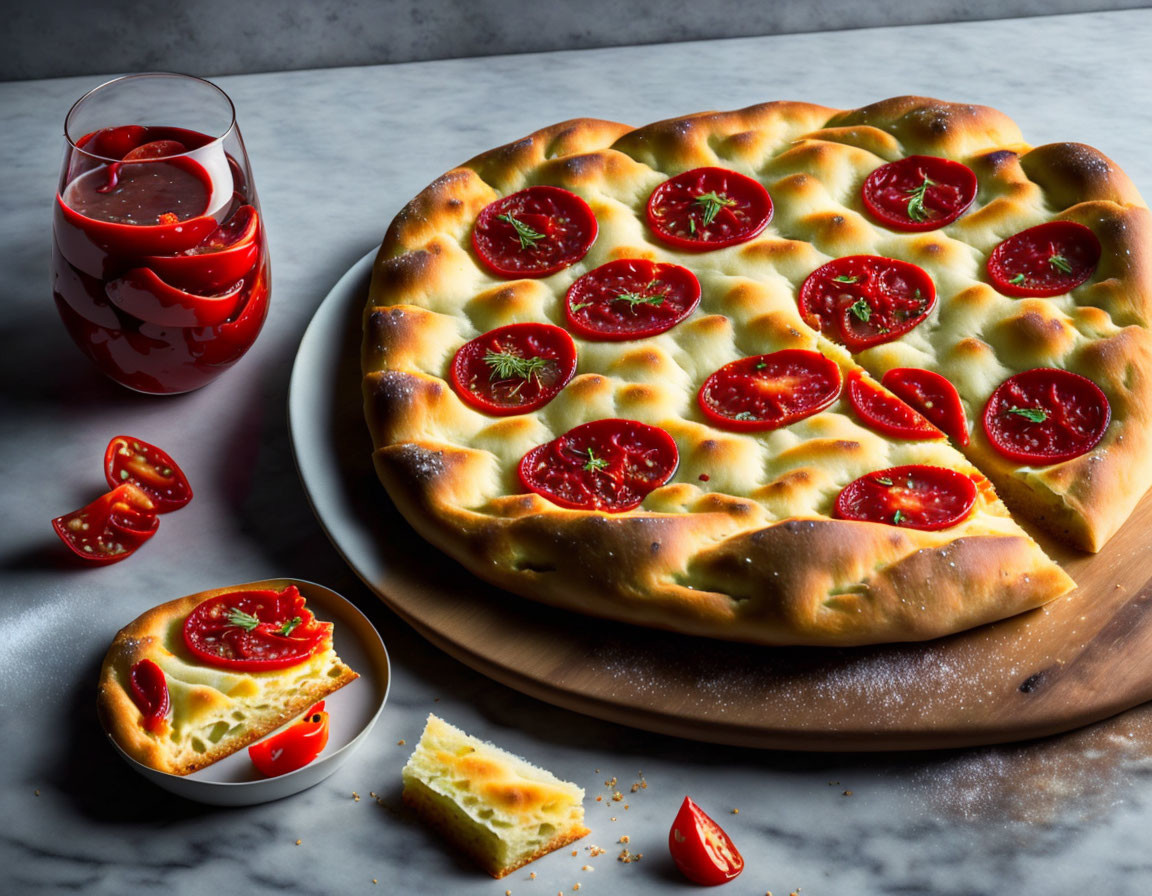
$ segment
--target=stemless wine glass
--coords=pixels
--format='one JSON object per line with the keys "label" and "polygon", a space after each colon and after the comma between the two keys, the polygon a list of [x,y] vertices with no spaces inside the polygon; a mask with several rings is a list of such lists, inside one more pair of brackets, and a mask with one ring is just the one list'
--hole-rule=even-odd
{"label": "stemless wine glass", "polygon": [[54,208],[53,294],[60,316],[74,341],[108,377],[136,391],[155,394],[184,393],[205,385],[237,361],[255,341],[268,311],[269,269],[267,242],[249,163],[230,98],[216,85],[196,77],[167,73],[143,73],[118,78],[93,89],[74,104],[65,121],[66,150]]}

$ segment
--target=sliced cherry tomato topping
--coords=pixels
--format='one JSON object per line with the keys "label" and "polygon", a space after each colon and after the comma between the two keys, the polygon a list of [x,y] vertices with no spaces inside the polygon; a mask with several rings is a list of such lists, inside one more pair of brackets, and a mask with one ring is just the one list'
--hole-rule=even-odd
{"label": "sliced cherry tomato topping", "polygon": [[159,523],[154,504],[147,494],[127,481],[83,508],[53,520],[53,525],[60,538],[78,556],[91,563],[106,564],[125,559],[154,534]]}
{"label": "sliced cherry tomato topping", "polygon": [[922,322],[936,305],[935,284],[924,270],[910,263],[885,257],[857,255],[838,258],[816,269],[802,284],[798,298],[799,309],[805,319],[829,338],[842,344],[853,352],[897,339]]}
{"label": "sliced cherry tomato topping", "polygon": [[961,399],[952,383],[939,374],[919,368],[894,368],[885,373],[882,379],[883,385],[906,402],[960,445],[965,446],[969,443],[968,425]]}
{"label": "sliced cherry tomato topping", "polygon": [[944,434],[919,413],[899,398],[865,381],[860,373],[855,373],[848,379],[847,390],[849,400],[856,414],[864,423],[881,434],[911,440],[941,439]]}
{"label": "sliced cherry tomato topping", "polygon": [[580,425],[549,442],[530,450],[520,461],[518,473],[523,486],[564,507],[622,513],[638,506],[650,492],[669,481],[678,464],[678,452],[674,440],[662,429],[635,421],[622,419],[603,419]]}
{"label": "sliced cherry tomato topping", "polygon": [[147,658],[134,664],[131,668],[129,676],[130,691],[133,701],[142,713],[141,725],[149,732],[158,733],[163,729],[171,708],[170,696],[164,673],[156,663]]}
{"label": "sliced cherry tomato topping", "polygon": [[303,718],[286,729],[248,748],[249,756],[259,772],[267,777],[279,776],[306,766],[318,757],[328,742],[329,730],[329,714],[324,711],[324,702],[322,701],[310,708]]}
{"label": "sliced cherry tomato topping", "polygon": [[992,252],[986,265],[991,284],[1004,295],[1023,297],[1045,297],[1063,294],[1087,281],[1095,271],[1101,255],[1101,246],[1095,234],[1086,226],[1070,221],[1052,221],[1020,232],[1000,243]]}
{"label": "sliced cherry tomato topping", "polygon": [[773,216],[773,203],[766,189],[757,181],[733,171],[715,167],[703,167],[681,173],[660,184],[650,195],[646,209],[649,226],[658,238],[676,248],[694,250],[712,250],[747,241],[763,231]]}
{"label": "sliced cherry tomato topping", "polygon": [[325,646],[331,636],[332,624],[317,621],[295,586],[288,586],[282,593],[269,590],[230,592],[207,599],[195,607],[184,622],[183,641],[188,650],[198,659],[207,664],[231,670],[258,671],[281,669],[302,663]]}
{"label": "sliced cherry tomato topping", "polygon": [[570,191],[552,186],[533,186],[495,201],[484,208],[477,217],[472,236],[473,247],[480,258],[493,272],[505,277],[546,277],[582,259],[596,239],[598,227],[594,214],[585,201]]}
{"label": "sliced cherry tomato topping", "polygon": [[686,796],[670,830],[669,837],[669,850],[676,865],[689,880],[702,885],[716,885],[724,883],[738,876],[744,868],[744,860],[730,838],[717,823]]}
{"label": "sliced cherry tomato topping", "polygon": [[890,468],[867,474],[853,481],[840,492],[835,503],[835,516],[842,519],[874,522],[923,530],[937,530],[950,527],[960,522],[970,514],[977,496],[976,486],[971,478],[951,469],[921,465],[909,465]]}
{"label": "sliced cherry tomato topping", "polygon": [[977,193],[977,178],[973,171],[961,163],[937,157],[915,155],[878,167],[866,179],[862,188],[862,200],[872,216],[885,225],[900,231],[925,231],[940,228],[957,219],[971,204]]}
{"label": "sliced cherry tomato topping", "polygon": [[567,292],[565,309],[569,326],[576,334],[589,339],[618,341],[648,337],[668,330],[688,317],[699,304],[701,293],[699,281],[691,271],[681,266],[638,259],[621,259],[604,264],[576,280]]}
{"label": "sliced cherry tomato topping", "polygon": [[110,486],[115,487],[125,482],[130,482],[146,493],[154,505],[154,512],[158,514],[173,511],[186,505],[194,497],[185,474],[166,452],[144,441],[128,436],[117,436],[111,440],[106,450],[104,460],[106,478]]}
{"label": "sliced cherry tomato topping", "polygon": [[708,377],[698,392],[698,404],[709,422],[726,429],[740,431],[768,430],[791,424],[827,408],[840,394],[842,382],[838,365],[818,352],[796,349],[787,349],[768,354],[744,358],[729,363]]}
{"label": "sliced cherry tomato topping", "polygon": [[466,343],[457,351],[451,366],[451,379],[456,392],[469,404],[486,413],[500,415],[525,413],[542,407],[558,394],[570,380],[577,368],[577,354],[572,338],[561,327],[539,323],[520,323],[500,327]]}
{"label": "sliced cherry tomato topping", "polygon": [[185,153],[188,149],[183,143],[173,140],[156,140],[137,146],[123,156],[123,161],[136,161],[156,159]]}
{"label": "sliced cherry tomato topping", "polygon": [[1089,451],[1099,443],[1110,423],[1111,411],[1107,397],[1092,380],[1065,370],[1049,368],[1038,368],[1015,375],[1004,381],[993,393],[985,407],[983,422],[985,432],[993,447],[1004,456],[1022,463],[1051,464],[1077,457]]}

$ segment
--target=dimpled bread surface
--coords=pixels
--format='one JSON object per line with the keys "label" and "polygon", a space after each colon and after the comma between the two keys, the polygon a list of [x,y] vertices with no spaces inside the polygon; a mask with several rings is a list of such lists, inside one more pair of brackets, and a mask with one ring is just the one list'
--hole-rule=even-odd
{"label": "dimpled bread surface", "polygon": [[[189,613],[202,601],[233,588],[191,595],[150,609],[116,634],[103,663],[98,690],[98,709],[106,730],[126,753],[146,766],[171,774],[187,775],[242,749],[305,712],[313,704],[359,676],[337,656],[330,639],[303,664],[267,672],[239,672],[206,665],[194,658],[183,645],[182,626]],[[156,663],[164,673],[172,708],[167,724],[155,735],[142,728],[141,712],[131,698],[130,675],[133,666],[146,658]]]}
{"label": "dimpled bread surface", "polygon": [[[784,101],[727,113],[702,113],[638,128],[589,119],[564,122],[484,154],[437,179],[396,216],[377,256],[364,324],[364,398],[376,469],[390,496],[416,530],[482,578],[524,596],[595,615],[696,634],[761,643],[842,645],[928,639],[1020,613],[1067,593],[1074,584],[1016,524],[985,475],[1020,514],[1061,539],[1096,551],[1127,517],[1152,480],[1149,452],[1149,212],[1126,176],[1100,152],[1078,143],[1028,147],[1013,121],[993,109],[899,96],[852,112]],[[662,334],[624,342],[575,341],[580,364],[572,381],[543,409],[511,417],[489,417],[464,403],[449,384],[448,367],[459,346],[494,327],[529,320],[565,326],[564,292],[582,274],[619,257],[686,265],[702,282],[701,304],[688,319]],[[884,437],[860,424],[843,395],[826,410],[778,430],[734,433],[709,425],[695,398],[708,375],[732,360],[787,348],[820,350],[847,373],[863,368],[876,379],[893,367],[921,367],[941,373],[958,387],[972,436],[964,455],[947,441],[906,441]],[[515,467],[526,451],[584,422],[615,416],[663,427],[675,439],[681,459],[676,474],[634,510],[619,514],[563,509],[520,486]],[[852,355],[803,323],[795,296],[810,272],[836,257],[879,254],[922,266],[935,282],[939,303],[925,321],[898,339]],[[1111,402],[1112,421],[1101,443],[1079,458],[1045,467],[1021,467],[994,452],[979,425],[984,403],[1007,376],[1038,366],[1065,368],[1093,379]],[[561,186],[584,198],[598,218],[599,236],[585,258],[547,278],[502,280],[477,260],[469,239],[478,212],[500,197],[537,183]],[[732,169],[763,183],[774,201],[774,220],[749,242],[711,251],[679,253],[652,236],[644,217],[650,192],[670,176],[702,165]],[[902,464],[934,464],[974,476],[979,486],[975,510],[960,524],[936,533],[832,518],[838,492],[861,474]],[[951,158],[974,169],[980,192],[964,216],[937,231],[903,234],[872,221],[859,199],[862,181],[878,166],[916,153]],[[1067,219],[1092,228],[1104,250],[1095,274],[1068,294],[1048,299],[1010,299],[993,290],[983,267],[994,246],[1010,235],[1046,221]]]}
{"label": "dimpled bread surface", "polygon": [[469,735],[434,715],[429,715],[423,735],[403,771],[403,801],[497,879],[548,853],[588,834],[583,822],[583,789],[502,749]]}

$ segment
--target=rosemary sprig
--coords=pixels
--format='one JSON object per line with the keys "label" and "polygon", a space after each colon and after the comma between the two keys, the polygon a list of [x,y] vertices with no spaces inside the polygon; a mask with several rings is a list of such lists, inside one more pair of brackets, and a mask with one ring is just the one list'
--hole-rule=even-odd
{"label": "rosemary sprig", "polygon": [[1027,279],[1025,273],[1019,273],[1012,278],[1012,279],[1008,281],[1011,284],[1015,285],[1019,285],[1024,284]]}
{"label": "rosemary sprig", "polygon": [[482,360],[491,368],[490,381],[497,381],[517,379],[522,381],[509,393],[515,397],[526,381],[534,380],[540,386],[540,374],[549,364],[548,359],[538,356],[524,357],[507,350],[494,351],[489,349]]}
{"label": "rosemary sprig", "polygon": [[885,477],[876,477],[874,481],[879,484],[890,488],[893,484],[893,480],[889,478]]}
{"label": "rosemary sprig", "polygon": [[535,248],[535,243],[544,237],[544,234],[540,233],[510,214],[499,214],[497,219],[505,222],[512,226],[516,232],[522,249],[528,249]]}
{"label": "rosemary sprig", "polygon": [[1054,254],[1048,258],[1048,263],[1062,273],[1069,274],[1073,272],[1073,268],[1066,258],[1060,254]]}
{"label": "rosemary sprig", "polygon": [[859,278],[855,276],[845,275],[838,275],[833,278],[833,282],[848,284],[858,283]]}
{"label": "rosemary sprig", "polygon": [[593,472],[600,471],[607,468],[608,464],[607,460],[603,458],[599,458],[595,456],[592,447],[587,449],[586,454],[588,459],[583,468],[586,471]]}
{"label": "rosemary sprig", "polygon": [[697,196],[694,201],[704,208],[702,223],[707,226],[712,223],[721,208],[738,205],[736,200],[721,195],[714,191]]}
{"label": "rosemary sprig", "polygon": [[1026,408],[1019,408],[1015,407],[1007,410],[1006,413],[1013,414],[1023,417],[1033,423],[1042,423],[1046,421],[1048,414],[1044,409],[1038,407]]}
{"label": "rosemary sprig", "polygon": [[929,216],[924,207],[924,201],[927,188],[935,183],[924,174],[923,182],[917,187],[905,193],[908,198],[907,213],[909,218],[916,222],[922,222],[927,220]]}
{"label": "rosemary sprig", "polygon": [[279,630],[279,635],[286,636],[290,635],[293,630],[300,625],[302,621],[301,617],[296,616],[286,621]]}
{"label": "rosemary sprig", "polygon": [[906,518],[902,511],[898,509],[895,512],[893,516],[893,523],[898,525]]}
{"label": "rosemary sprig", "polygon": [[242,628],[247,631],[252,631],[261,624],[261,620],[254,616],[234,607],[229,609],[227,617],[226,617],[229,624]]}
{"label": "rosemary sprig", "polygon": [[668,296],[667,292],[650,295],[650,291],[659,285],[659,280],[653,280],[647,284],[641,292],[624,292],[614,297],[610,301],[623,301],[629,303],[629,309],[633,314],[637,305],[646,304],[659,307]]}

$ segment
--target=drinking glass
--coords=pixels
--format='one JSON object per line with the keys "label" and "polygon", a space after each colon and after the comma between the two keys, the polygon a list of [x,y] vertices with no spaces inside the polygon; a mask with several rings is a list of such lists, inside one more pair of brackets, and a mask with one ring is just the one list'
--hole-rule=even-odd
{"label": "drinking glass", "polygon": [[204,386],[235,363],[256,340],[268,312],[269,264],[266,237],[250,166],[230,98],[217,86],[200,78],[170,73],[142,73],[118,78],[96,87],[77,101],[65,118],[65,154],[54,205],[52,282],[55,304],[72,339],[105,375],[129,388],[154,395],[186,392]]}

